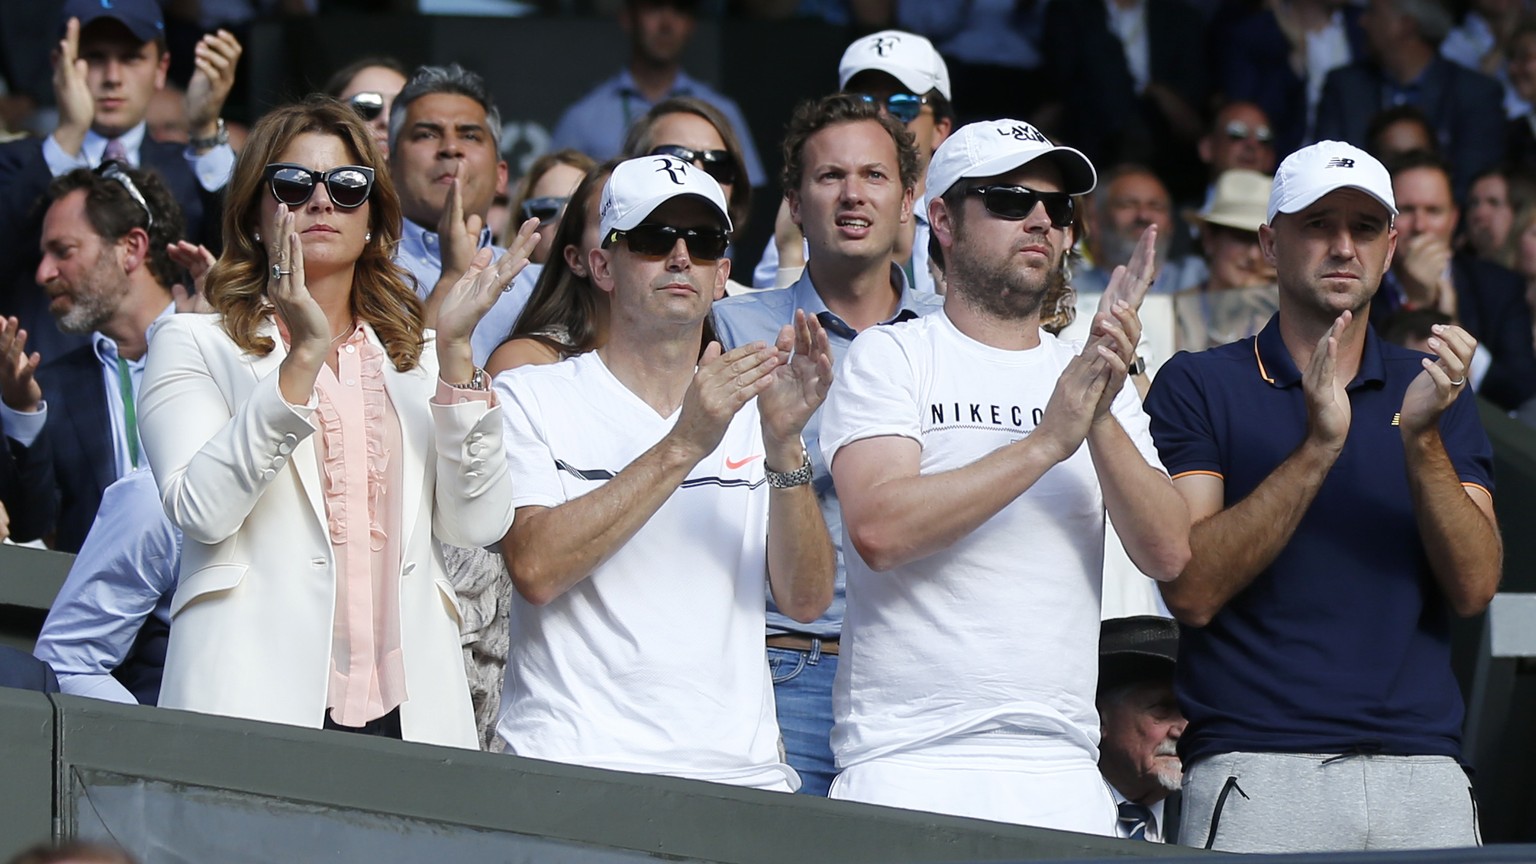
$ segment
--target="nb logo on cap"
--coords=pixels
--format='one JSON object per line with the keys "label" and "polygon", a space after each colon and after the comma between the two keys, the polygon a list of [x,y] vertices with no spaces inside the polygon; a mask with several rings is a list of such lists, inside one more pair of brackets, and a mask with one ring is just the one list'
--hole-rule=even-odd
{"label": "nb logo on cap", "polygon": [[679,160],[662,158],[655,160],[660,167],[656,168],[656,173],[666,173],[675,185],[686,185],[683,177],[687,172],[687,165]]}
{"label": "nb logo on cap", "polygon": [[1345,168],[1352,168],[1356,165],[1354,159],[1339,157],[1335,157],[1328,162],[1324,167],[1329,168],[1340,167]]}
{"label": "nb logo on cap", "polygon": [[1022,141],[1033,141],[1043,143],[1048,143],[1046,137],[1033,127],[1026,124],[1021,124],[1005,128],[1000,128],[996,130],[1000,136],[1009,137]]}
{"label": "nb logo on cap", "polygon": [[888,36],[876,39],[872,45],[873,50],[882,57],[887,56],[889,51],[894,50],[901,40],[900,37]]}

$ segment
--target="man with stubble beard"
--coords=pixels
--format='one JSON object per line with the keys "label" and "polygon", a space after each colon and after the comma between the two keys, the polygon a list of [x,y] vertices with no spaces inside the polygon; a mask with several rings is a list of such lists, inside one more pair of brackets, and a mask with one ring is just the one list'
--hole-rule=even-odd
{"label": "man with stubble beard", "polygon": [[1092,190],[1096,173],[1081,152],[1053,145],[1034,127],[1011,119],[969,124],[939,146],[928,171],[930,225],[941,249],[949,287],[942,312],[864,332],[850,348],[823,412],[820,442],[844,511],[848,601],[834,701],[833,747],[841,770],[830,797],[1114,836],[1117,810],[1098,770],[1099,721],[1094,706],[1106,506],[1134,563],[1157,579],[1172,579],[1188,560],[1188,511],[1159,465],[1135,389],[1123,387],[1141,327],[1134,308],[1147,289],[1151,267],[1145,243],[1133,270],[1117,271],[1085,345],[1067,343],[1040,328],[1043,301],[1061,286],[1063,260],[1077,235],[1074,195]]}

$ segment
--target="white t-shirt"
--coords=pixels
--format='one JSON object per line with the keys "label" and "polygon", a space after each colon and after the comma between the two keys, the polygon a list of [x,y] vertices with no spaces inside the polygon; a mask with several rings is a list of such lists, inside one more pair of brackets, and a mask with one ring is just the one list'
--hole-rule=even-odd
{"label": "white t-shirt", "polygon": [[[1096,763],[1099,726],[1094,704],[1105,514],[1102,496],[1086,444],[982,526],[947,549],[884,573],[874,573],[846,541],[847,609],[834,695],[833,749],[842,767],[892,755],[938,755],[953,763],[989,768],[1000,754],[1077,752]],[[1080,347],[1041,331],[1039,347],[1022,351],[998,350],[963,335],[943,313],[867,331],[850,347],[822,412],[821,444],[829,466],[845,444],[867,438],[900,435],[921,443],[920,474],[929,475],[963,467],[1034,430],[1058,378]],[[1126,386],[1111,409],[1149,464],[1160,467],[1135,388]]]}
{"label": "white t-shirt", "polygon": [[[763,648],[768,502],[759,414],[754,400],[737,413],[720,444],[639,531],[593,573],[543,608],[514,596],[498,733],[516,755],[625,771],[662,774],[792,792],[800,778],[780,760],[773,690]],[[496,376],[517,505],[555,507],[599,488],[662,438],[678,418],[661,416],[614,377],[595,351],[556,364],[518,368]]]}

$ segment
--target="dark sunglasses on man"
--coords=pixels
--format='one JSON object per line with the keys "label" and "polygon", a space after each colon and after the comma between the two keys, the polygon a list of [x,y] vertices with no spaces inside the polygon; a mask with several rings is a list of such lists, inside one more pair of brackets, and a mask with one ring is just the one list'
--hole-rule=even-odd
{"label": "dark sunglasses on man", "polygon": [[541,225],[546,225],[555,221],[559,218],[568,201],[568,197],[542,196],[525,200],[520,207],[521,218],[525,221],[531,218],[537,218]]}
{"label": "dark sunglasses on man", "polygon": [[1272,130],[1266,125],[1251,126],[1242,120],[1232,120],[1226,126],[1224,130],[1227,137],[1233,141],[1243,141],[1251,138],[1260,144],[1267,145],[1273,142]]}
{"label": "dark sunglasses on man", "polygon": [[627,230],[613,229],[601,244],[606,249],[622,238],[632,253],[649,257],[663,257],[672,253],[679,238],[683,239],[691,258],[711,263],[723,257],[729,243],[729,234],[720,228],[680,228],[668,225],[643,224]]}
{"label": "dark sunglasses on man", "polygon": [[365,122],[370,122],[378,118],[383,111],[385,100],[382,93],[366,91],[355,94],[346,101]]}
{"label": "dark sunglasses on man", "polygon": [[736,163],[727,150],[696,150],[676,145],[660,145],[653,148],[648,155],[663,155],[672,156],[699,167],[722,186],[733,184],[738,180]]}
{"label": "dark sunglasses on man", "polygon": [[354,209],[366,202],[371,192],[375,176],[374,169],[365,166],[345,165],[323,172],[292,163],[273,163],[266,166],[263,176],[276,200],[292,208],[302,206],[311,198],[317,185],[324,183],[331,201],[337,208]]}
{"label": "dark sunglasses on man", "polygon": [[904,124],[910,123],[919,116],[923,105],[928,104],[928,97],[905,93],[892,93],[883,100],[869,94],[854,94],[865,102],[875,104],[884,108],[887,114]]}
{"label": "dark sunglasses on man", "polygon": [[1046,214],[1054,228],[1066,228],[1072,224],[1075,214],[1075,205],[1071,195],[1063,192],[1043,192],[1020,186],[991,185],[968,188],[967,194],[982,196],[984,206],[989,213],[1000,218],[1015,221],[1026,219],[1034,210],[1038,202],[1044,205]]}

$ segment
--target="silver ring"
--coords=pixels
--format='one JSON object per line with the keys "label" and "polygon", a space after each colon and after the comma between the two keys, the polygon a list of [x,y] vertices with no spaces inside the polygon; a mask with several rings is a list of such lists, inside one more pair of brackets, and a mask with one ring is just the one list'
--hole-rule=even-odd
{"label": "silver ring", "polygon": [[1449,383],[1454,387],[1458,387],[1464,385],[1466,382],[1466,377],[1461,377],[1463,378],[1452,380]]}
{"label": "silver ring", "polygon": [[280,264],[275,263],[271,265],[270,272],[271,278],[275,280],[285,276],[290,275],[292,271],[287,269],[282,269]]}

